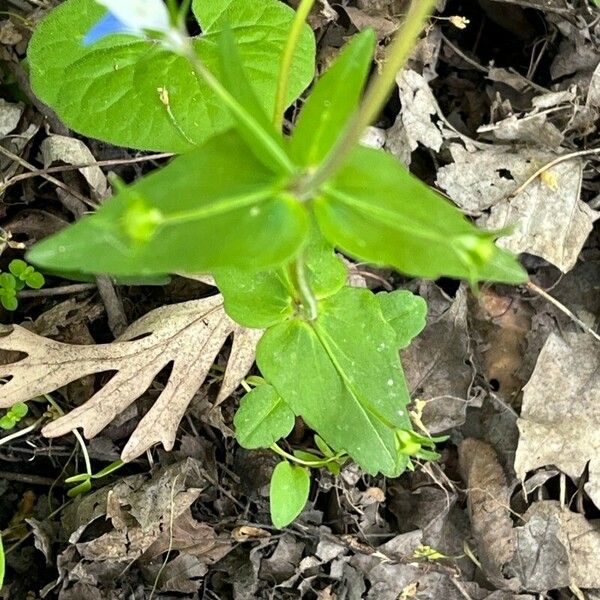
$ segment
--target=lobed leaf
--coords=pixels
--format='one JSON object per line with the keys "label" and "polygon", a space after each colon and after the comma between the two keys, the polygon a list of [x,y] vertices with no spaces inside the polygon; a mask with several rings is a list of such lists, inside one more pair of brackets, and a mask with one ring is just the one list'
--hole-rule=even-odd
{"label": "lobed leaf", "polygon": [[410,343],[424,328],[426,324],[427,308],[427,304],[424,299],[406,290],[397,290],[391,293],[383,292],[377,295],[383,315],[388,324],[392,326],[397,335],[397,347],[400,349],[406,348]]}
{"label": "lobed leaf", "polygon": [[88,438],[95,436],[119,414],[131,405],[150,386],[154,379],[167,365],[172,364],[172,369],[167,383],[154,404],[141,420],[124,449],[121,458],[126,462],[135,458],[160,441],[169,450],[173,447],[178,425],[188,405],[208,374],[213,362],[226,340],[233,334],[233,345],[217,402],[222,401],[236,388],[253,365],[255,348],[262,331],[242,328],[224,313],[221,295],[207,298],[163,307],[150,312],[130,326],[114,343],[91,346],[71,345],[38,336],[19,326],[5,329],[6,336],[0,337],[0,349],[23,353],[27,356],[15,362],[0,366],[0,379],[9,379],[8,383],[0,384],[0,407],[8,407],[55,390],[86,375],[112,371],[117,373],[89,401],[45,427],[42,432],[50,438],[63,435],[80,426]]}

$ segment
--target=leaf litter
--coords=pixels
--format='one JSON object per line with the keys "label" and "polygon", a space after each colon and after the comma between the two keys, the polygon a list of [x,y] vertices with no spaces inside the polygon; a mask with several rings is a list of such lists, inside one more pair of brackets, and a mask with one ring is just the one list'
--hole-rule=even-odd
{"label": "leaf litter", "polygon": [[[250,372],[259,331],[239,328],[225,317],[219,297],[180,279],[162,287],[114,286],[131,326],[113,343],[106,324],[110,307],[91,284],[57,297],[38,294],[22,300],[23,307],[0,339],[0,372],[11,379],[0,388],[3,406],[48,392],[76,409],[45,427],[52,443],[36,432],[28,439],[0,445],[0,523],[27,552],[8,552],[9,568],[37,576],[9,582],[9,597],[24,598],[31,592],[59,598],[234,598],[535,600],[539,597],[598,599],[600,468],[598,461],[598,343],[545,299],[526,290],[484,286],[478,295],[453,281],[419,282],[360,266],[370,276],[360,284],[383,289],[405,288],[420,293],[429,303],[428,327],[402,355],[413,398],[412,413],[429,432],[450,434],[440,461],[394,480],[367,476],[348,464],[339,478],[320,474],[299,522],[282,534],[271,529],[264,487],[275,464],[271,455],[240,450],[230,438],[238,384]],[[596,172],[600,99],[597,14],[593,4],[538,0],[483,0],[474,4],[440,0],[439,11],[404,72],[398,74],[398,95],[368,134],[366,143],[387,149],[487,229],[509,229],[503,244],[522,255],[533,281],[555,296],[592,330],[598,330],[600,180]],[[8,93],[0,102],[0,156],[1,227],[28,246],[89,209],[82,199],[101,202],[108,192],[105,171],[96,165],[77,171],[76,166],[114,158],[133,161],[114,170],[129,179],[147,169],[128,152],[71,136],[44,108]],[[381,50],[407,9],[404,0],[352,0],[342,3],[319,1],[310,20],[320,39],[320,65],[329,64],[344,40],[369,25],[377,30]],[[40,473],[58,479],[78,471],[69,460],[75,446],[70,431],[79,427],[96,438],[89,445],[90,460],[100,469],[120,453],[130,463],[60,511],[64,489],[35,484]],[[14,75],[29,34],[22,21],[9,17],[1,22],[2,54]],[[55,174],[61,189],[39,177],[14,180],[14,176],[59,165],[69,170]],[[295,447],[306,442],[306,427],[299,421],[289,439]],[[38,18],[36,3],[19,0],[14,6]],[[42,403],[32,403],[35,418],[43,416]],[[67,283],[55,278],[51,285],[59,291]],[[77,391],[70,382],[87,374]],[[152,448],[161,441],[172,453]],[[3,259],[15,250],[5,245]]]}

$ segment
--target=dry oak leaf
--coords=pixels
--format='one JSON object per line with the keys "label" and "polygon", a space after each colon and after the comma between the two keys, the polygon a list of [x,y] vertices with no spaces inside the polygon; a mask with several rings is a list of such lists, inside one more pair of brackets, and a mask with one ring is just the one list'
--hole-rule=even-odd
{"label": "dry oak leaf", "polygon": [[66,344],[36,335],[19,326],[0,329],[9,335],[0,338],[0,350],[26,353],[26,358],[0,367],[0,379],[10,380],[0,387],[0,408],[5,408],[55,390],[89,374],[116,371],[115,375],[90,400],[59,419],[45,426],[42,433],[48,437],[58,437],[80,427],[88,439],[96,435],[147,390],[159,372],[172,362],[172,370],[167,383],[152,407],[141,420],[122,452],[121,459],[126,462],[134,459],[160,441],[168,451],[173,448],[178,426],[191,400],[204,381],[218,353],[230,335],[234,336],[230,356],[217,399],[217,405],[236,389],[254,362],[256,345],[263,331],[241,327],[226,315],[221,294],[210,297],[154,309],[134,323],[113,343],[88,346]]}

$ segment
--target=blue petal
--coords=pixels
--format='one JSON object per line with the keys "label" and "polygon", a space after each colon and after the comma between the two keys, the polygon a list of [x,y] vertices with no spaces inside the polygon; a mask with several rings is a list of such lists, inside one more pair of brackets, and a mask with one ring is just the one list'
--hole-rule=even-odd
{"label": "blue petal", "polygon": [[111,13],[109,13],[99,21],[90,29],[82,40],[82,44],[86,46],[90,45],[103,38],[109,35],[117,33],[128,33],[133,34],[137,33],[121,21]]}

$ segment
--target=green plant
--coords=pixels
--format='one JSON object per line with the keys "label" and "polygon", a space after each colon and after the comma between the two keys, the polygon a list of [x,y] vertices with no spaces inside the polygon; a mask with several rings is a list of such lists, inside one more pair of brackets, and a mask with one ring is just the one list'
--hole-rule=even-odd
{"label": "green plant", "polygon": [[10,262],[9,267],[9,272],[0,273],[0,302],[5,309],[12,311],[16,310],[18,306],[18,301],[17,294],[26,286],[33,289],[40,289],[45,284],[45,280],[42,274],[36,271],[34,267],[19,259],[15,259]]}
{"label": "green plant", "polygon": [[24,403],[18,403],[13,406],[7,411],[5,415],[0,418],[0,428],[4,430],[10,430],[14,428],[28,413],[28,406]]}
{"label": "green plant", "polygon": [[4,581],[5,573],[5,555],[2,538],[1,531],[0,533],[0,590],[2,589]]}
{"label": "green plant", "polygon": [[[128,186],[124,186],[94,214],[32,248],[29,260],[53,271],[137,276],[208,272],[214,275],[229,315],[243,326],[266,330],[257,348],[257,362],[263,377],[243,399],[235,421],[239,443],[248,448],[269,447],[286,459],[274,471],[271,489],[273,522],[281,528],[296,517],[308,499],[310,468],[325,466],[336,472],[349,457],[370,473],[397,476],[418,459],[435,459],[434,439],[414,433],[407,409],[409,395],[398,353],[424,327],[426,308],[423,300],[405,291],[378,294],[348,286],[346,268],[334,249],[360,260],[393,267],[410,276],[436,278],[440,276],[517,283],[527,277],[515,258],[494,245],[499,233],[479,231],[439,195],[411,175],[390,155],[358,144],[364,129],[380,112],[434,2],[415,1],[390,49],[387,61],[362,99],[375,48],[375,35],[369,30],[354,37],[313,87],[289,138],[282,130],[284,108],[303,90],[313,67],[314,41],[304,22],[314,0],[302,0],[295,18],[278,0],[193,1],[192,7],[203,28],[203,35],[190,40],[181,27],[185,17],[169,2],[170,13],[158,0],[146,3],[154,7],[142,24],[117,0],[102,0],[109,14],[92,0],[67,0],[39,26],[29,53],[34,91],[78,131],[134,147],[183,152],[166,167]],[[317,453],[286,453],[276,442],[289,434],[298,416],[317,432]],[[262,27],[272,34],[266,47],[254,43]],[[78,76],[60,77],[69,68]],[[263,71],[257,73],[257,54]]]}

